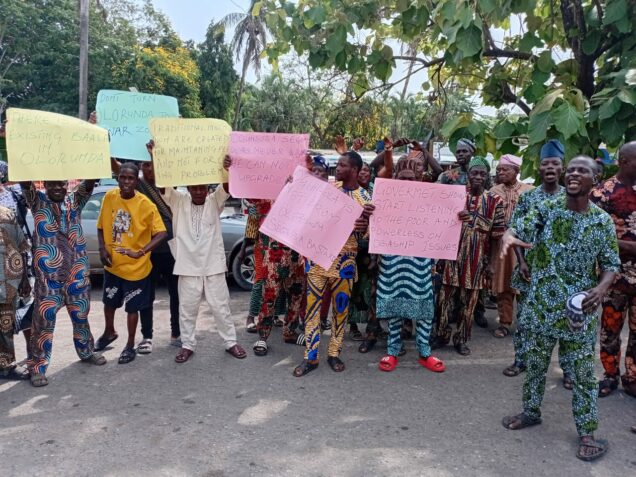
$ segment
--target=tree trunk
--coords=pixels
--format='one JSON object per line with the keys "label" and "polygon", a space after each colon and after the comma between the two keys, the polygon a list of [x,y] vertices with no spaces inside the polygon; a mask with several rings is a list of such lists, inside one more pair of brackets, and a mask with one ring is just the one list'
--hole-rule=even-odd
{"label": "tree trunk", "polygon": [[85,120],[88,118],[87,98],[88,92],[88,63],[89,19],[89,0],[80,0],[80,43],[79,66],[79,118]]}
{"label": "tree trunk", "polygon": [[249,57],[246,53],[244,58],[241,77],[237,99],[233,123],[233,130],[238,130],[237,125],[238,127],[238,121],[240,110],[243,90],[244,90],[245,79],[247,71],[249,64]]}

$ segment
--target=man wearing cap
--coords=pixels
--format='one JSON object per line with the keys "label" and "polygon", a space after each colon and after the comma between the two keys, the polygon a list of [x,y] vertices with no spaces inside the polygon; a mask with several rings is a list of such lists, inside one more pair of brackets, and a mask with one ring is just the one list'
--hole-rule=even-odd
{"label": "man wearing cap", "polygon": [[[496,244],[505,231],[505,220],[502,199],[494,193],[485,190],[484,185],[489,174],[489,164],[484,158],[477,156],[470,161],[468,169],[469,190],[466,195],[466,210],[459,213],[459,218],[462,222],[457,258],[453,261],[447,260],[443,261],[441,266],[442,286],[438,299],[440,314],[437,327],[436,347],[448,344],[451,338],[450,316],[457,310],[457,331],[452,335],[454,347],[463,356],[471,353],[466,343],[470,338],[474,311],[481,291],[492,277],[492,256],[496,251]],[[455,303],[459,303],[459,309],[454,311]]]}
{"label": "man wearing cap", "polygon": [[[559,184],[563,172],[564,146],[557,140],[550,140],[541,148],[539,172],[541,180],[541,185],[533,190],[524,192],[520,196],[511,218],[511,222],[516,222],[524,217],[541,204],[550,199],[565,194],[565,188]],[[511,377],[518,375],[526,369],[526,362],[525,357],[527,350],[528,341],[526,337],[527,326],[522,320],[522,310],[529,291],[529,273],[525,262],[523,258],[524,250],[516,246],[514,250],[519,266],[512,275],[511,286],[518,292],[517,299],[517,327],[513,337],[513,343],[515,351],[515,358],[514,363],[503,371],[504,375]],[[568,373],[564,373],[564,387],[571,389],[571,378]]]}
{"label": "man wearing cap", "polygon": [[[509,329],[512,323],[515,292],[511,286],[511,277],[516,263],[515,254],[511,251],[504,259],[496,259],[492,287],[492,291],[497,295],[497,305],[499,317],[499,327],[494,330],[493,335],[498,338],[506,337],[509,333]],[[510,154],[505,154],[500,159],[496,170],[498,183],[490,189],[492,193],[497,194],[503,201],[505,221],[508,225],[521,194],[534,188],[517,180],[522,160],[521,158]]]}
{"label": "man wearing cap", "polygon": [[617,388],[620,374],[620,359],[621,341],[620,336],[625,320],[628,316],[629,334],[625,357],[625,373],[621,378],[625,393],[636,398],[636,141],[625,144],[619,151],[618,172],[615,176],[602,183],[592,191],[591,200],[608,213],[614,221],[617,236],[621,262],[621,271],[603,301],[603,311],[601,321],[600,348],[601,360],[605,371],[604,379],[600,382],[599,396],[604,397],[612,393]]}
{"label": "man wearing cap", "polygon": [[453,168],[447,171],[442,172],[438,177],[437,182],[450,185],[468,185],[468,165],[476,150],[474,142],[467,138],[463,138],[458,140],[455,151],[456,162],[458,167]]}
{"label": "man wearing cap", "polygon": [[530,284],[527,299],[522,308],[522,320],[528,327],[527,371],[523,388],[523,413],[505,417],[501,423],[508,429],[515,430],[541,423],[541,405],[553,349],[558,341],[561,357],[573,369],[573,385],[572,408],[579,439],[578,458],[588,461],[598,458],[607,451],[607,442],[595,439],[593,434],[598,426],[597,402],[598,386],[594,371],[594,350],[598,320],[596,311],[620,268],[616,233],[611,217],[588,199],[594,185],[595,163],[590,157],[579,156],[572,159],[567,166],[565,177],[566,194],[540,204],[523,217],[516,218],[504,236],[501,256],[505,256],[511,247],[517,246],[529,249],[525,258],[529,272]]}

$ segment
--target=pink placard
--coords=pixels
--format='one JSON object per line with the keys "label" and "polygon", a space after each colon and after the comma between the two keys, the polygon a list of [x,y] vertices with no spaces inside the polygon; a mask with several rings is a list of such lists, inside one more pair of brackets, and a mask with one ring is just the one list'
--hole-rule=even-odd
{"label": "pink placard", "polygon": [[231,195],[236,198],[275,199],[281,190],[287,178],[294,170],[297,165],[302,165],[309,145],[309,134],[256,133],[248,132],[232,132],[230,137],[229,154],[232,159],[229,184]]}
{"label": "pink placard", "polygon": [[461,222],[458,218],[458,212],[465,210],[466,190],[464,186],[447,185],[385,179],[376,179],[373,192],[373,202],[375,210],[370,220],[370,253],[396,255],[455,260],[457,256],[461,227]]}
{"label": "pink placard", "polygon": [[330,184],[311,175],[306,168],[299,166],[294,171],[292,183],[285,185],[260,228],[261,232],[284,244],[326,269],[331,267],[353,230],[355,221],[362,213],[362,207],[347,195]]}

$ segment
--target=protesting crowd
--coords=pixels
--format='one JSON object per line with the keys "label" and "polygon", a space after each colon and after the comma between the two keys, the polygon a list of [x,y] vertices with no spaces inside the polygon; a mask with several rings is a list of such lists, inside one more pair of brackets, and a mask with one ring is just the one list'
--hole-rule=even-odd
{"label": "protesting crowd", "polygon": [[[486,308],[495,307],[498,315],[492,337],[514,340],[514,356],[502,373],[509,378],[523,374],[522,412],[502,418],[504,427],[513,431],[541,423],[541,406],[552,353],[556,345],[565,388],[572,390],[572,410],[579,439],[578,458],[592,461],[607,452],[608,442],[593,437],[598,425],[597,399],[612,394],[621,384],[625,393],[636,398],[636,141],[625,144],[618,153],[618,173],[605,181],[595,159],[568,153],[558,140],[548,140],[540,151],[539,182],[534,187],[519,181],[522,158],[505,153],[498,161],[494,175],[470,138],[459,139],[455,148],[456,166],[444,171],[424,144],[405,138],[380,141],[376,158],[367,165],[359,153],[363,141],[355,140],[350,149],[340,137],[335,144],[339,156],[332,186],[361,206],[346,242],[328,268],[322,266],[259,230],[277,201],[246,198],[247,222],[242,252],[254,245],[255,276],[245,330],[256,335],[252,350],[255,356],[267,356],[275,327],[281,327],[283,343],[304,347],[304,358],[293,370],[293,377],[303,377],[320,366],[321,338],[329,330],[325,361],[334,372],[346,371],[342,353],[345,335],[360,343],[358,351],[365,354],[382,345],[379,371],[393,372],[406,352],[404,341],[415,338],[418,364],[430,372],[443,373],[447,365],[432,352],[449,345],[461,356],[469,356],[472,325],[487,328]],[[228,355],[242,360],[248,354],[238,341],[225,274],[227,270],[220,220],[230,188],[234,158],[230,152],[222,162],[230,183],[189,185],[186,189],[156,186],[152,160],[136,163],[111,159],[111,167],[119,185],[105,194],[97,223],[100,258],[104,266],[104,329],[95,340],[96,322],[89,326],[91,284],[85,238],[80,218],[96,180],[83,180],[72,191],[65,180],[46,180],[41,189],[31,182],[8,183],[8,166],[3,164],[0,192],[0,379],[29,380],[34,387],[47,386],[57,314],[65,306],[73,325],[73,343],[80,361],[100,366],[107,362],[100,352],[118,340],[122,325],[116,325],[116,309],[125,309],[127,337],[118,361],[121,365],[153,350],[153,305],[158,278],[166,282],[170,299],[171,344],[179,349],[174,361],[186,364],[196,352],[196,324],[204,300]],[[373,233],[374,183],[379,179],[461,186],[465,207],[454,218],[461,222],[456,260],[370,253],[369,242]],[[330,169],[324,157],[307,153],[304,171],[314,180],[329,181]],[[21,331],[25,337],[28,357],[26,370],[16,364],[14,336]],[[626,319],[629,324],[629,338],[621,376],[621,332]],[[599,384],[594,368],[598,358],[605,372]],[[151,160],[156,148],[152,140],[146,145]],[[27,208],[33,216],[33,230],[27,226]],[[594,351],[600,327],[600,358]],[[394,158],[394,150],[406,147],[406,153]],[[141,341],[136,338],[140,321]]]}

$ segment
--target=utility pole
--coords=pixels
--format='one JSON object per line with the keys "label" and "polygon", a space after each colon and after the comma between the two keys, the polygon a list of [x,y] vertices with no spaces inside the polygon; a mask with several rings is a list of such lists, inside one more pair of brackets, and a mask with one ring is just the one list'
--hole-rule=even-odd
{"label": "utility pole", "polygon": [[88,58],[89,14],[89,0],[79,0],[80,38],[79,71],[79,118],[86,120],[88,117],[87,103],[88,87]]}

